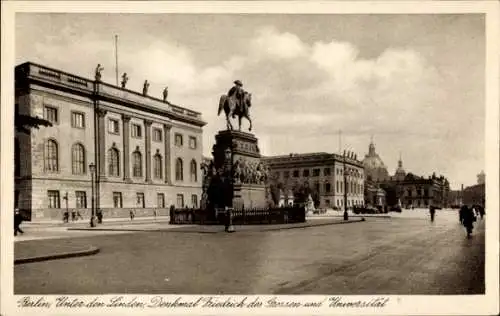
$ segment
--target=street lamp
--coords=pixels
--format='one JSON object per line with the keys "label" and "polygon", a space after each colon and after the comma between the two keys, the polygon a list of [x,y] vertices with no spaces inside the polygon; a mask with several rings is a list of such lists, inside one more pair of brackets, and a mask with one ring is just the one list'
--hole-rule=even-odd
{"label": "street lamp", "polygon": [[95,169],[95,165],[94,163],[90,163],[89,166],[89,171],[91,175],[91,212],[90,223],[90,227],[95,227],[96,225],[95,206],[94,185],[94,175],[96,170]]}
{"label": "street lamp", "polygon": [[343,217],[346,222],[348,220],[347,201],[347,189],[348,191],[347,176],[348,172],[346,167],[346,163],[347,155],[346,157],[346,152],[344,149],[343,160],[343,168],[344,188],[344,212]]}

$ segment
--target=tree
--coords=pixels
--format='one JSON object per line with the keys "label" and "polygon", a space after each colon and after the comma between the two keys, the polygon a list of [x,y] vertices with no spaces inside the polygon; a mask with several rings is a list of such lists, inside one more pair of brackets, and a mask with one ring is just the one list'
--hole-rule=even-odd
{"label": "tree", "polygon": [[29,133],[32,128],[40,129],[40,126],[49,127],[53,126],[51,122],[36,116],[35,117],[28,115],[20,114],[16,112],[15,115],[15,125],[16,131],[23,133]]}

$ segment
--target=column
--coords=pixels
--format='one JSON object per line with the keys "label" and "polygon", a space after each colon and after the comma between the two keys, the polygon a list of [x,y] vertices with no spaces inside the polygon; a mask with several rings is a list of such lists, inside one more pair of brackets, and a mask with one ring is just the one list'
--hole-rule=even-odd
{"label": "column", "polygon": [[145,181],[149,183],[151,183],[151,129],[152,121],[150,120],[144,120],[145,130],[145,165],[146,177]]}
{"label": "column", "polygon": [[130,133],[129,129],[130,125],[130,121],[131,117],[127,115],[122,115],[123,129],[123,178],[125,182],[131,182],[130,173],[130,149],[129,145]]}
{"label": "column", "polygon": [[99,170],[98,172],[99,176],[99,180],[105,179],[106,171],[106,163],[105,159],[106,149],[105,134],[106,136],[105,129],[105,116],[107,111],[99,109],[97,110],[98,120],[98,161],[99,159],[98,166]]}
{"label": "column", "polygon": [[170,141],[171,135],[170,136],[171,126],[165,124],[163,125],[164,137],[164,143],[165,147],[164,151],[165,159],[164,157],[165,163],[165,183],[171,184],[171,145]]}

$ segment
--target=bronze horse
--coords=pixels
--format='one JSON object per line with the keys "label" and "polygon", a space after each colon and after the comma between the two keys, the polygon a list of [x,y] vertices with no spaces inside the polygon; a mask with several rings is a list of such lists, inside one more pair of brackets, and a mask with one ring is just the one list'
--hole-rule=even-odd
{"label": "bronze horse", "polygon": [[242,118],[246,118],[250,122],[249,131],[253,130],[252,129],[252,121],[250,117],[249,110],[251,106],[251,94],[245,91],[243,95],[243,103],[240,105],[235,95],[229,97],[226,95],[221,95],[220,99],[218,111],[218,116],[220,115],[223,109],[226,116],[226,122],[228,130],[233,130],[233,125],[231,124],[230,117],[235,118],[233,117],[238,116],[238,120],[239,124],[238,130],[241,131],[241,122]]}

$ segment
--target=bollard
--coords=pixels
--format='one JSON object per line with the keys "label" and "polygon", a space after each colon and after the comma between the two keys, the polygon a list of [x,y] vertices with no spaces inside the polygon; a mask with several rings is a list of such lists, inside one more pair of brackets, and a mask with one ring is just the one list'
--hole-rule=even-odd
{"label": "bollard", "polygon": [[232,223],[232,208],[230,208],[226,207],[226,227],[225,231],[231,233],[235,231],[235,230]]}

